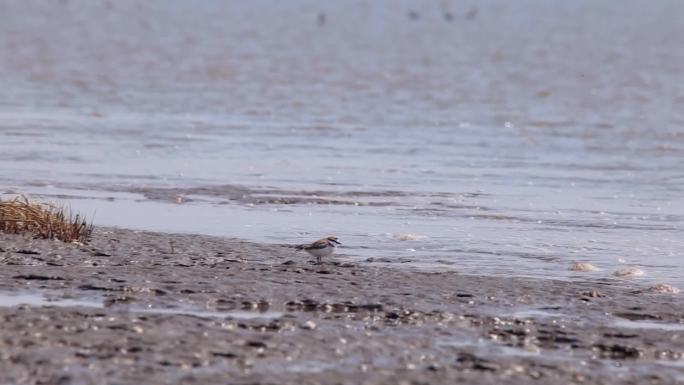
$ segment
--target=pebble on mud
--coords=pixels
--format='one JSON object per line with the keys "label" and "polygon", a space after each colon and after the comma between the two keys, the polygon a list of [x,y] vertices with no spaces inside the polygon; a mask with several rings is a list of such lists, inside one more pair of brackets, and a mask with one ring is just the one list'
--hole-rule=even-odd
{"label": "pebble on mud", "polygon": [[649,291],[653,293],[668,293],[675,294],[680,292],[681,290],[678,288],[670,285],[664,284],[659,284],[649,288]]}
{"label": "pebble on mud", "polygon": [[633,267],[628,267],[630,268],[626,268],[618,270],[614,272],[614,276],[621,277],[633,277],[642,276],[645,274],[643,270]]}
{"label": "pebble on mud", "polygon": [[602,293],[596,290],[592,290],[592,291],[582,293],[584,296],[592,298],[597,298],[606,297]]}
{"label": "pebble on mud", "polygon": [[570,266],[569,270],[571,271],[582,272],[591,272],[596,271],[599,269],[598,268],[591,264],[587,263],[575,263]]}

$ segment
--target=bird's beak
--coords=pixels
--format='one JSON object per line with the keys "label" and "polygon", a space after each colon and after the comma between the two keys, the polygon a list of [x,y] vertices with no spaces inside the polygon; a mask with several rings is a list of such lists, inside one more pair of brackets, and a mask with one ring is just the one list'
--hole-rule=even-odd
{"label": "bird's beak", "polygon": [[333,242],[339,245],[341,245],[341,243],[339,241],[335,240],[333,240]]}

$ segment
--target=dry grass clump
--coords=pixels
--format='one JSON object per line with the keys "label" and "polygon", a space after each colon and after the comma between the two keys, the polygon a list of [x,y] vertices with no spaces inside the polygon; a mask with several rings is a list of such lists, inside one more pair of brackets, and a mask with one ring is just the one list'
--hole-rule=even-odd
{"label": "dry grass clump", "polygon": [[87,243],[92,233],[93,225],[87,223],[85,218],[72,212],[64,207],[57,206],[52,204],[31,202],[27,197],[23,196],[8,200],[0,200],[0,231],[13,234],[23,234],[28,233],[40,238],[61,240],[65,242],[76,242]]}

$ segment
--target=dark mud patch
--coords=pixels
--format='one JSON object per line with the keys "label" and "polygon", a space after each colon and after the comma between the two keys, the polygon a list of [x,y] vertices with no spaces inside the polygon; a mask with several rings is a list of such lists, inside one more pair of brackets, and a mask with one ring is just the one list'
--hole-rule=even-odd
{"label": "dark mud patch", "polygon": [[64,280],[64,278],[60,276],[50,276],[46,275],[30,274],[26,274],[22,275],[17,275],[12,277],[12,278],[22,280],[35,280],[39,281],[58,280]]}
{"label": "dark mud patch", "polygon": [[323,190],[293,190],[264,187],[249,188],[244,186],[234,185],[215,185],[184,188],[135,187],[129,188],[124,188],[117,186],[96,186],[100,190],[128,193],[142,194],[146,199],[175,203],[186,203],[194,201],[212,201],[224,204],[232,203],[258,205],[296,205],[307,204],[361,206],[395,206],[400,204],[398,199],[407,197],[432,198],[470,198],[477,197],[484,194],[467,192],[461,193],[431,192],[427,193],[409,193],[395,190],[373,191],[345,191]]}

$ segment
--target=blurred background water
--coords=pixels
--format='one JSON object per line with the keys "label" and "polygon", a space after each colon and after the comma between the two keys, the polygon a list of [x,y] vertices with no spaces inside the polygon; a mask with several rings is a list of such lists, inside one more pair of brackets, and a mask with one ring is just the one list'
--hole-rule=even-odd
{"label": "blurred background water", "polygon": [[567,271],[571,262],[590,262],[603,270],[590,276],[607,276],[621,267],[636,266],[646,271],[645,280],[684,285],[684,22],[684,3],[677,1],[430,1],[312,0],[200,1],[106,1],[71,0],[53,1],[0,2],[0,191],[6,194],[25,192],[37,198],[64,203],[95,218],[95,224],[160,231],[202,233],[278,243],[302,243],[334,232],[342,239],[344,258],[475,273],[564,278],[588,277]]}

